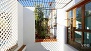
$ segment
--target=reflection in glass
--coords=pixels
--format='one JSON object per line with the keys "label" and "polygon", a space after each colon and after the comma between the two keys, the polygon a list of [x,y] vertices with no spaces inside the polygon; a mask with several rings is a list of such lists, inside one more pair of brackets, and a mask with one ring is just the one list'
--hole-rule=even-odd
{"label": "reflection in glass", "polygon": [[80,43],[81,43],[82,32],[75,31],[75,42]]}
{"label": "reflection in glass", "polygon": [[69,25],[68,30],[68,39],[71,40],[71,28],[70,30],[71,27]]}
{"label": "reflection in glass", "polygon": [[68,39],[71,40],[72,38],[72,17],[68,22]]}
{"label": "reflection in glass", "polygon": [[73,16],[73,10],[69,11],[69,17],[72,18]]}
{"label": "reflection in glass", "polygon": [[86,16],[85,21],[85,27],[86,29],[90,29],[91,31],[91,2],[85,5],[85,18]]}
{"label": "reflection in glass", "polygon": [[85,27],[86,29],[90,29],[91,31],[91,17],[86,17],[85,20]]}
{"label": "reflection in glass", "polygon": [[76,13],[76,29],[82,29],[81,17],[81,8],[77,8]]}
{"label": "reflection in glass", "polygon": [[73,10],[72,10],[68,12],[69,17],[68,15],[68,22],[67,20],[68,24],[68,27],[72,26],[71,25],[72,20],[71,22],[73,15]]}
{"label": "reflection in glass", "polygon": [[88,47],[91,47],[91,33],[87,32],[84,32],[84,44],[88,45]]}
{"label": "reflection in glass", "polygon": [[71,20],[73,16],[73,11],[72,10],[68,12],[69,14],[68,13],[69,17],[68,15],[68,22],[67,20],[68,24],[68,39],[71,40]]}

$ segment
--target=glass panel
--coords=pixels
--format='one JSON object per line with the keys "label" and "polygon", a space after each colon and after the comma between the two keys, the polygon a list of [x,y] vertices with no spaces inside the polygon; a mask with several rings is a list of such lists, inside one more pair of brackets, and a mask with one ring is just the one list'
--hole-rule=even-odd
{"label": "glass panel", "polygon": [[73,15],[73,10],[72,10],[68,12],[68,28],[70,26],[72,21],[71,22]]}
{"label": "glass panel", "polygon": [[87,32],[84,32],[84,43],[87,47],[91,47],[91,33]]}
{"label": "glass panel", "polygon": [[68,39],[71,40],[71,26],[69,26],[68,29]]}
{"label": "glass panel", "polygon": [[[72,30],[73,32],[72,27],[72,17],[70,20],[70,23],[68,27],[68,35],[69,33],[68,37],[71,41],[72,39]],[[68,23],[69,23],[69,22],[68,21]]]}
{"label": "glass panel", "polygon": [[81,40],[82,32],[75,31],[75,42],[80,43],[81,43]]}
{"label": "glass panel", "polygon": [[69,11],[69,17],[72,18],[73,16],[73,10]]}
{"label": "glass panel", "polygon": [[70,27],[71,23],[71,19],[68,19],[67,22],[68,23],[68,27]]}
{"label": "glass panel", "polygon": [[73,14],[73,10],[72,10],[67,13],[69,13],[68,16],[69,14],[68,19],[68,39],[71,40],[72,38],[72,20]]}
{"label": "glass panel", "polygon": [[91,31],[91,17],[86,17],[85,20],[85,27],[86,29],[90,29]]}
{"label": "glass panel", "polygon": [[81,8],[77,8],[76,13],[76,29],[82,29],[81,17]]}
{"label": "glass panel", "polygon": [[91,31],[91,2],[85,5],[85,18],[86,16],[85,21],[85,27],[86,29],[90,29]]}

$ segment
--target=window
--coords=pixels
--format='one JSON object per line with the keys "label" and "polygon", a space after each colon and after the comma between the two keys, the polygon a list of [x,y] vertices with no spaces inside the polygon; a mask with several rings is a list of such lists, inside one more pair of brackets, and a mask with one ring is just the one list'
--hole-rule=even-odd
{"label": "window", "polygon": [[73,10],[72,10],[70,11],[69,12],[69,17],[71,17],[72,19],[73,15]]}
{"label": "window", "polygon": [[[68,28],[67,28],[67,31],[68,33],[67,33],[67,43],[76,48],[76,49],[78,49],[78,50],[88,50],[88,51],[91,50],[90,48],[91,48],[91,23],[90,22],[91,22],[91,7],[90,6],[91,6],[91,1],[83,1],[81,4],[80,3],[78,5],[74,6],[74,8],[72,8],[67,11],[68,12],[68,17],[67,18],[69,18],[69,16],[71,17],[71,19],[67,20],[68,23]],[[69,13],[71,13],[70,15]],[[72,10],[73,10],[73,13]],[[83,2],[85,2],[83,3]],[[73,14],[71,15],[71,14]]]}
{"label": "window", "polygon": [[91,20],[91,9],[90,5],[91,7],[91,2],[85,5],[85,29],[91,30],[91,22],[90,24]]}
{"label": "window", "polygon": [[76,9],[76,29],[82,29],[82,25],[81,20],[82,22],[81,18],[82,20],[81,12],[81,8],[82,7]]}

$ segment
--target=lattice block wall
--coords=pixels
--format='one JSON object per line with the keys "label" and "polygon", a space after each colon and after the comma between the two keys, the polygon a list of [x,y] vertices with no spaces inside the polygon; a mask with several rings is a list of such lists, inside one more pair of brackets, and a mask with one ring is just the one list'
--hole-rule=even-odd
{"label": "lattice block wall", "polygon": [[15,0],[0,0],[0,51],[5,51],[10,48],[16,44],[17,44],[18,38],[18,26],[16,25],[18,25],[17,21],[18,23],[17,16],[17,1]]}

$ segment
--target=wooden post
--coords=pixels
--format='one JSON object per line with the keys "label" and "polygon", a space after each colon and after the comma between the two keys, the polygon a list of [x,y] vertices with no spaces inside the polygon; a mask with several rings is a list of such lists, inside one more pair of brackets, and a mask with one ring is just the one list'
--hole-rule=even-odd
{"label": "wooden post", "polygon": [[82,17],[82,44],[84,44],[84,36],[85,24],[85,6],[83,5],[81,9]]}
{"label": "wooden post", "polygon": [[72,32],[73,30],[72,37],[73,37],[73,41],[75,41],[75,35],[76,23],[76,8],[74,8],[73,11],[73,28]]}

